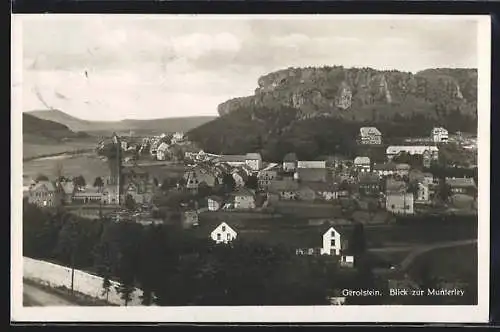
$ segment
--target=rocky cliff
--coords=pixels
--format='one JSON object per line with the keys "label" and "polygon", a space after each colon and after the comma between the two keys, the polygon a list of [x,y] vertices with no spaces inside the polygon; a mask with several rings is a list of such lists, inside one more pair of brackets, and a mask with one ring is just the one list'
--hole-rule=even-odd
{"label": "rocky cliff", "polygon": [[313,117],[317,115],[332,115],[346,117],[352,120],[366,120],[378,116],[390,118],[397,113],[401,115],[421,113],[431,117],[457,110],[464,114],[476,115],[477,83],[477,69],[430,69],[415,74],[397,71],[380,71],[368,68],[345,68],[340,66],[316,68],[290,68],[265,75],[258,79],[258,85],[253,96],[235,98],[220,104],[218,110],[220,115],[226,115],[235,111],[256,107],[274,108],[283,106],[299,110],[299,117]]}

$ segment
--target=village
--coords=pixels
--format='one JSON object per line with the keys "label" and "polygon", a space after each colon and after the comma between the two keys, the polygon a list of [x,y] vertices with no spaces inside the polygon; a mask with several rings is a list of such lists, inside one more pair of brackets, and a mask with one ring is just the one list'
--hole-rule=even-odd
{"label": "village", "polygon": [[[477,184],[473,177],[460,177],[432,174],[433,166],[439,164],[440,148],[450,144],[458,145],[467,153],[475,153],[476,139],[459,134],[450,136],[445,128],[434,128],[428,138],[407,139],[406,144],[386,146],[385,161],[380,163],[365,155],[360,155],[351,160],[335,156],[317,160],[299,160],[294,152],[287,153],[281,163],[264,161],[259,153],[251,152],[240,155],[221,155],[200,151],[184,151],[178,147],[191,145],[183,133],[146,137],[133,143],[128,137],[115,135],[111,145],[116,148],[116,155],[107,157],[110,173],[96,177],[92,184],[78,174],[72,179],[61,177],[52,179],[42,176],[34,180],[25,194],[27,201],[42,208],[54,208],[63,207],[72,213],[91,219],[107,217],[117,222],[136,222],[144,225],[151,224],[178,223],[185,229],[221,244],[228,244],[239,238],[266,237],[265,233],[273,232],[273,242],[280,241],[279,231],[312,232],[311,239],[306,235],[298,236],[301,240],[291,242],[297,255],[332,255],[343,265],[353,266],[355,257],[345,254],[349,245],[343,230],[360,223],[365,226],[390,225],[397,216],[410,216],[477,214]],[[382,133],[375,127],[361,127],[356,141],[365,150],[384,148]],[[150,170],[155,166],[161,167],[154,172]],[[101,142],[98,151],[105,145]]]}

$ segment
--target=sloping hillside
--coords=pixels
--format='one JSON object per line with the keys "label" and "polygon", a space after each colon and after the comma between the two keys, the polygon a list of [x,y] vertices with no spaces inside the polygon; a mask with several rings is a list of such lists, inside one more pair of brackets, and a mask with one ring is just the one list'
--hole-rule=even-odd
{"label": "sloping hillside", "polygon": [[40,143],[43,141],[59,142],[65,139],[80,138],[85,138],[89,136],[84,132],[73,132],[65,125],[52,121],[40,119],[29,114],[23,113],[23,137],[24,141],[31,141],[34,143]]}
{"label": "sloping hillside", "polygon": [[450,131],[476,132],[477,128],[477,71],[469,69],[435,69],[424,71],[415,75],[396,71],[383,72],[370,69],[345,69],[341,67],[325,67],[321,68],[287,69],[261,77],[254,96],[232,99],[219,106],[220,117],[189,132],[188,137],[206,151],[214,153],[243,153],[257,150],[268,160],[280,161],[287,152],[295,151],[300,158],[309,158],[336,153],[350,156],[358,153],[355,140],[361,126],[375,126],[382,132],[385,142],[396,142],[402,138],[428,136],[433,126],[444,126]]}
{"label": "sloping hillside", "polygon": [[36,110],[28,113],[41,119],[58,122],[65,125],[72,130],[76,131],[95,132],[132,131],[152,133],[157,133],[181,131],[186,132],[214,119],[216,116],[184,117],[141,120],[124,120],[115,122],[99,121],[93,121],[83,120],[69,115],[59,110]]}

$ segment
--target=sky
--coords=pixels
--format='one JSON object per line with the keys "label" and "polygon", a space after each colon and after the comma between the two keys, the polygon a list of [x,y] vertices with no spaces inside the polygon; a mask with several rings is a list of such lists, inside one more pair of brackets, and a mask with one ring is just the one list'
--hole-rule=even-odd
{"label": "sky", "polygon": [[217,105],[229,99],[253,94],[259,77],[273,71],[290,67],[337,65],[348,67],[370,67],[376,69],[394,69],[413,72],[428,68],[444,67],[477,68],[477,21],[421,18],[401,19],[348,18],[309,16],[296,17],[202,16],[77,15],[47,15],[22,16],[22,81],[15,83],[22,86],[22,110],[58,109],[81,119],[109,121],[125,119],[147,119],[186,116],[217,115]]}

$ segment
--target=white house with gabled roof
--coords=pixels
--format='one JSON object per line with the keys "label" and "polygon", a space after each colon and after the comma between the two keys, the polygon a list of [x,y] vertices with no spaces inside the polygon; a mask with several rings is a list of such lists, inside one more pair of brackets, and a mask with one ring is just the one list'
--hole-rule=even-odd
{"label": "white house with gabled roof", "polygon": [[330,227],[323,235],[323,245],[321,249],[321,254],[324,255],[336,255],[336,256],[340,255],[342,246],[341,243],[341,237],[340,233],[336,231],[333,227]]}
{"label": "white house with gabled roof", "polygon": [[233,229],[227,224],[227,223],[223,222],[212,231],[210,236],[212,240],[218,244],[222,243],[226,244],[236,239],[237,235],[237,232]]}

